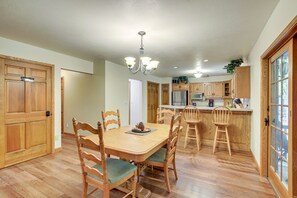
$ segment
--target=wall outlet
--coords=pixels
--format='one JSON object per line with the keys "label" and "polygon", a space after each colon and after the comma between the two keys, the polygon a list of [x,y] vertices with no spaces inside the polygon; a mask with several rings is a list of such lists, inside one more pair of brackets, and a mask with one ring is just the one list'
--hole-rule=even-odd
{"label": "wall outlet", "polygon": [[69,128],[69,124],[67,123],[66,122],[66,127]]}

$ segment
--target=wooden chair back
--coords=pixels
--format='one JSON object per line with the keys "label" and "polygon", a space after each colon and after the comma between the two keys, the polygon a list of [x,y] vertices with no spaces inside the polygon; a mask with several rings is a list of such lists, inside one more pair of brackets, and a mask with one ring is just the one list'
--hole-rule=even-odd
{"label": "wooden chair back", "polygon": [[181,119],[181,115],[180,114],[176,116],[171,116],[170,128],[169,133],[169,137],[167,142],[167,146],[166,161],[169,162],[170,162],[175,159],[175,156],[177,145],[178,136],[180,128]]}
{"label": "wooden chair back", "polygon": [[103,112],[102,110],[102,115],[103,125],[104,131],[111,130],[109,129],[117,128],[121,127],[120,114],[119,110],[117,109],[116,113],[115,111],[109,111]]}
{"label": "wooden chair back", "polygon": [[[104,145],[103,138],[103,134],[100,121],[97,125],[97,129],[93,128],[90,124],[86,123],[77,122],[75,118],[73,118],[73,125],[78,151],[82,172],[84,182],[85,182],[97,188],[103,188],[104,183],[108,184],[108,178],[106,164],[105,150]],[[88,139],[84,139],[79,133],[80,130],[84,131],[95,132],[95,134],[98,134],[99,140],[99,145],[92,141]],[[95,150],[99,150],[101,155],[99,158],[93,154],[88,152],[85,148],[87,148]],[[98,165],[102,166],[102,173],[97,169],[91,167],[94,165]],[[100,179],[101,180],[95,179],[94,180],[94,176]]]}
{"label": "wooden chair back", "polygon": [[229,124],[230,117],[232,114],[231,110],[227,107],[223,106],[219,106],[219,107],[214,108],[212,112],[213,118],[213,123],[220,124],[224,125]]}
{"label": "wooden chair back", "polygon": [[162,109],[162,111],[159,107],[157,110],[157,123],[162,124],[170,124],[172,116],[174,116],[176,112],[175,111],[175,110],[166,109]]}
{"label": "wooden chair back", "polygon": [[194,106],[190,105],[186,106],[183,110],[183,114],[182,112],[183,118],[187,123],[191,122],[195,123],[200,121],[201,117],[200,119],[200,112],[198,108]]}

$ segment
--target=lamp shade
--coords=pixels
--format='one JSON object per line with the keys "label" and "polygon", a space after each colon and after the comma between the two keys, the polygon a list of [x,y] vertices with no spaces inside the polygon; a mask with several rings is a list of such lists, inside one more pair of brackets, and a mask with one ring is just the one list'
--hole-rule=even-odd
{"label": "lamp shade", "polygon": [[132,69],[133,68],[135,64],[135,60],[137,60],[133,57],[126,57],[125,60],[128,67],[128,68]]}
{"label": "lamp shade", "polygon": [[202,73],[196,73],[194,74],[195,78],[200,78],[202,75]]}
{"label": "lamp shade", "polygon": [[142,57],[140,58],[142,62],[142,63],[144,66],[148,66],[151,60],[151,58],[149,57]]}
{"label": "lamp shade", "polygon": [[159,62],[159,61],[154,60],[150,62],[150,68],[155,70],[156,69],[157,69]]}

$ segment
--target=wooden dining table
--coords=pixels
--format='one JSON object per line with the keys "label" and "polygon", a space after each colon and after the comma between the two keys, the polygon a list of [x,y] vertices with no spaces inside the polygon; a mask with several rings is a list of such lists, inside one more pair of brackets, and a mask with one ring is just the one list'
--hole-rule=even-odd
{"label": "wooden dining table", "polygon": [[[142,134],[143,133],[135,134],[137,133],[132,134],[131,131],[136,126],[131,125],[109,130],[103,134],[105,150],[106,153],[112,155],[117,156],[122,159],[131,160],[135,162],[142,162],[146,160],[150,156],[165,145],[166,145],[168,138],[170,126],[163,124],[148,123],[144,126],[153,130],[151,132]],[[150,197],[151,192],[138,184],[137,191],[137,197]],[[98,135],[93,134],[83,138],[91,140],[94,142],[99,144],[99,140]],[[122,187],[118,189],[125,191]]]}
{"label": "wooden dining table", "polygon": [[[133,160],[135,162],[143,162],[151,155],[161,148],[166,144],[168,137],[169,129],[169,125],[150,123],[148,123],[144,126],[153,130],[152,132],[146,133],[141,133],[137,134],[127,133],[136,127],[133,125],[125,126],[118,128],[109,130],[103,134],[105,150],[106,153],[125,159],[129,160]],[[96,143],[100,144],[99,143],[98,135],[94,134],[84,137],[91,140]]]}

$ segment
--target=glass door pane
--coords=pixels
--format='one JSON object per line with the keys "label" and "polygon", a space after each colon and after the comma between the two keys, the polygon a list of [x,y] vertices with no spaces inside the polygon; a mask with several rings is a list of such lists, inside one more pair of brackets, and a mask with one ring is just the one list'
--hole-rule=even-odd
{"label": "glass door pane", "polygon": [[282,54],[271,61],[270,68],[271,73],[269,85],[270,89],[270,120],[271,118],[269,133],[269,152],[270,156],[269,163],[270,171],[275,174],[279,181],[288,190],[288,146],[289,112],[289,73],[288,60],[289,62],[288,54],[288,50]]}

